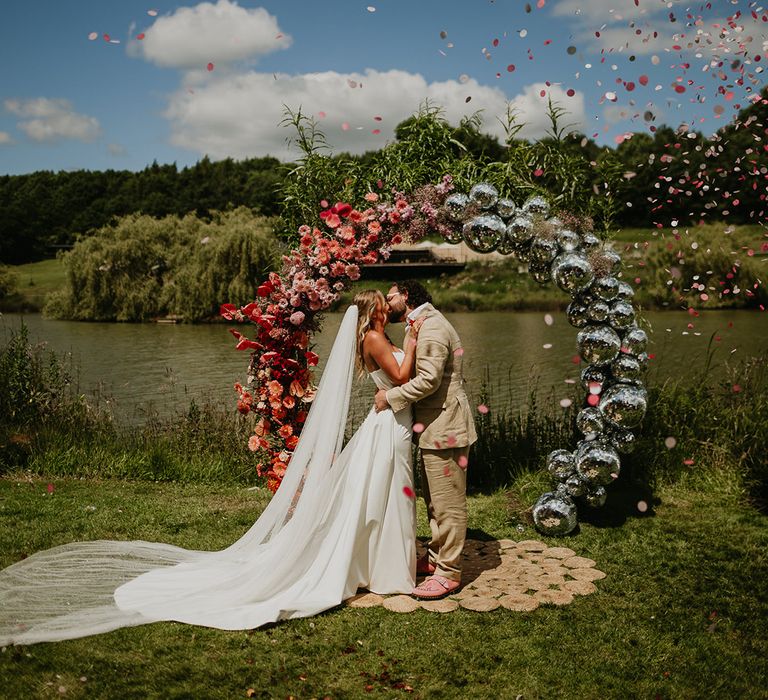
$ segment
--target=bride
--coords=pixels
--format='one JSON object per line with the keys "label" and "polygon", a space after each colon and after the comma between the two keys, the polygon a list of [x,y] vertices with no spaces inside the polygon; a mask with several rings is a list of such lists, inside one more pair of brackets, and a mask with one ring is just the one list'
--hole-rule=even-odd
{"label": "bride", "polygon": [[342,603],[360,588],[379,593],[411,593],[416,573],[415,516],[411,462],[411,408],[397,412],[372,410],[342,451],[354,366],[371,377],[379,390],[406,383],[413,372],[418,324],[412,327],[405,350],[396,349],[384,332],[389,309],[382,293],[371,289],[359,293],[344,315],[305,426],[280,488],[256,522],[238,541],[220,552],[192,551],[162,543],[102,541],[74,543],[43,551],[0,571],[0,646],[70,639],[158,621],[176,621],[230,630],[249,629],[280,620],[313,615]]}

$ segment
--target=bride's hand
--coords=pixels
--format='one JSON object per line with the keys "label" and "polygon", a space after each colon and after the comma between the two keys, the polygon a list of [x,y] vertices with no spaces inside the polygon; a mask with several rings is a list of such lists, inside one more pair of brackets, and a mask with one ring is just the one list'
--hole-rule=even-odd
{"label": "bride's hand", "polygon": [[420,317],[414,321],[411,327],[411,335],[415,340],[418,336],[419,331],[426,319],[424,317]]}

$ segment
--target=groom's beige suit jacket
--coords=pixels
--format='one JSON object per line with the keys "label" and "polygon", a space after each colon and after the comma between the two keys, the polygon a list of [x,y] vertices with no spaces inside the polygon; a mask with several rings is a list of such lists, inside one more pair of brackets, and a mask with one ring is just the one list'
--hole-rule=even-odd
{"label": "groom's beige suit jacket", "polygon": [[476,441],[477,437],[469,401],[465,390],[462,370],[463,362],[462,344],[456,331],[443,315],[428,303],[418,316],[425,319],[418,333],[416,356],[415,376],[405,384],[388,390],[386,394],[388,403],[395,412],[412,404],[414,423],[422,423],[426,429],[417,437],[420,449],[446,449],[469,446]]}

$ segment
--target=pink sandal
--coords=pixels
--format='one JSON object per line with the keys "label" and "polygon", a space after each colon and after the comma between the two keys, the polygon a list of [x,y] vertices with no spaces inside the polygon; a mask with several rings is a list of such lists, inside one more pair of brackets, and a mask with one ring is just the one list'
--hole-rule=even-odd
{"label": "pink sandal", "polygon": [[417,587],[413,589],[412,594],[415,598],[423,600],[434,600],[443,598],[457,591],[460,586],[459,582],[451,580],[439,575],[433,575],[428,578]]}

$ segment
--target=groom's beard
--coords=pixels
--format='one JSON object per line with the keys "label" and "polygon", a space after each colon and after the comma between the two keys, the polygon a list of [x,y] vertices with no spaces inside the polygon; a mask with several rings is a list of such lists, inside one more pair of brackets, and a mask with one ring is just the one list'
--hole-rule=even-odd
{"label": "groom's beard", "polygon": [[390,310],[389,314],[388,319],[390,323],[399,323],[404,321],[406,316],[406,308],[399,310]]}

